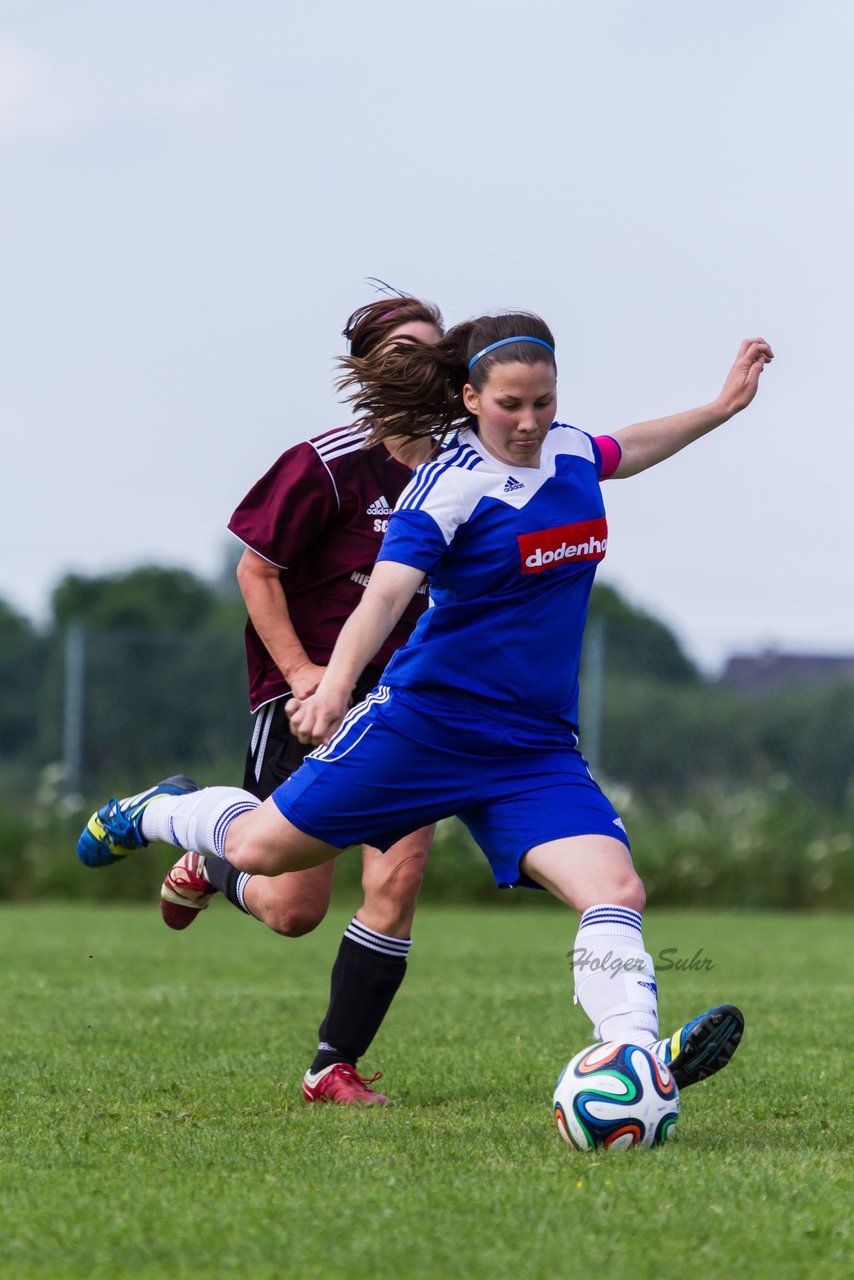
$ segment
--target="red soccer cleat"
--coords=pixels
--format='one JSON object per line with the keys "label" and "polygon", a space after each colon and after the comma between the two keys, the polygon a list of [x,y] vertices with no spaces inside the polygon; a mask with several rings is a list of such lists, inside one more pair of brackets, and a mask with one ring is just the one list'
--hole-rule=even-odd
{"label": "red soccer cleat", "polygon": [[342,1062],[332,1064],[316,1073],[306,1072],[302,1086],[303,1099],[308,1102],[331,1102],[341,1104],[377,1105],[386,1103],[389,1098],[369,1087],[383,1075],[379,1072],[369,1078],[363,1078],[350,1063]]}
{"label": "red soccer cleat", "polygon": [[204,857],[194,852],[187,852],[172,867],[165,878],[161,889],[160,906],[162,917],[167,926],[175,930],[183,930],[196,920],[200,911],[206,908],[218,890],[207,881],[204,872]]}

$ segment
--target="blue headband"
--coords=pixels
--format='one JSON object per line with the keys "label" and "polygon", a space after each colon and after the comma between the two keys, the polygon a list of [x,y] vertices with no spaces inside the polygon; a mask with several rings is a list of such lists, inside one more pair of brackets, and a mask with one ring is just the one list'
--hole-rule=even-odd
{"label": "blue headband", "polygon": [[546,347],[548,351],[554,355],[554,349],[549,343],[542,339],[530,336],[517,336],[503,339],[489,345],[484,348],[473,356],[468,365],[469,372],[475,363],[482,357],[496,349],[512,343],[524,342],[533,343]]}

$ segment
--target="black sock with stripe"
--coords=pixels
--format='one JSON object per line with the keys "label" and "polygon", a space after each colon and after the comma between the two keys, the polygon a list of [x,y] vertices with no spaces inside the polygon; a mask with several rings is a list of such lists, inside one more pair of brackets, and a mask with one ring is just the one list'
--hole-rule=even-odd
{"label": "black sock with stripe", "polygon": [[209,883],[222,892],[229,902],[245,913],[252,914],[245,904],[243,896],[246,884],[251,877],[249,873],[239,872],[224,858],[206,855],[204,864],[205,876]]}
{"label": "black sock with stripe", "polygon": [[310,1071],[316,1072],[336,1062],[346,1062],[355,1067],[374,1039],[405,976],[411,940],[394,938],[372,931],[354,918],[345,931],[332,972],[330,1002],[319,1033],[320,1043]]}

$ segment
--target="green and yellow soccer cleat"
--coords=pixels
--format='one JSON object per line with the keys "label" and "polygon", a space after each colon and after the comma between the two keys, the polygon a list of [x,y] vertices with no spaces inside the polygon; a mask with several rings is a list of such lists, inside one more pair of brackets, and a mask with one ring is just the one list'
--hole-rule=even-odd
{"label": "green and yellow soccer cleat", "polygon": [[149,803],[157,796],[174,796],[198,790],[197,784],[182,774],[168,778],[144,792],[121,801],[112,798],[91,817],[78,840],[77,853],[79,860],[89,867],[101,867],[120,861],[129,853],[148,844],[140,830],[140,819]]}
{"label": "green and yellow soccer cleat", "polygon": [[744,1031],[744,1017],[739,1009],[731,1005],[722,1005],[711,1009],[681,1027],[668,1039],[660,1040],[650,1047],[650,1052],[669,1067],[679,1089],[708,1078],[727,1065],[736,1051]]}

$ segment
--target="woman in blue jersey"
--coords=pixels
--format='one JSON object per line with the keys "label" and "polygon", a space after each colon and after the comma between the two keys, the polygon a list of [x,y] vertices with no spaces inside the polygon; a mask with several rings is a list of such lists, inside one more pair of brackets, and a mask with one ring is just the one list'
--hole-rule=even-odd
{"label": "woman in blue jersey", "polygon": [[[299,740],[322,744],[265,803],[233,788],[214,788],[174,797],[157,788],[101,809],[88,824],[90,836],[113,848],[159,839],[227,857],[239,869],[268,875],[315,865],[359,841],[386,849],[406,833],[452,813],[460,816],[484,852],[498,884],[545,888],[581,914],[575,953],[586,961],[575,973],[576,995],[601,1039],[647,1045],[669,1064],[680,1087],[711,1074],[729,1061],[741,1036],[743,1018],[732,1005],[717,1006],[660,1041],[654,972],[641,935],[644,888],[633,867],[625,828],[577,750],[578,671],[582,636],[595,569],[608,548],[601,480],[645,471],[726,421],[751,402],[772,351],[762,339],[745,341],[717,399],[697,409],[632,426],[600,439],[556,421],[556,369],[553,334],[537,316],[518,312],[457,325],[435,346],[408,339],[363,360],[347,359],[344,385],[376,440],[399,435],[451,437],[440,458],[419,468],[399,499],[363,601],[347,621],[317,692],[289,708]],[[346,712],[354,682],[427,576],[433,602],[365,702]]]}

